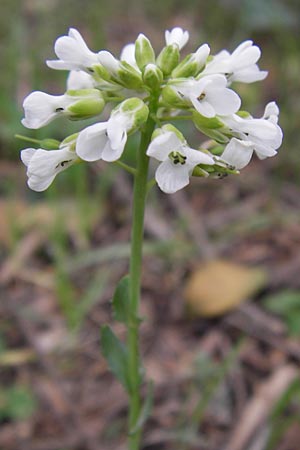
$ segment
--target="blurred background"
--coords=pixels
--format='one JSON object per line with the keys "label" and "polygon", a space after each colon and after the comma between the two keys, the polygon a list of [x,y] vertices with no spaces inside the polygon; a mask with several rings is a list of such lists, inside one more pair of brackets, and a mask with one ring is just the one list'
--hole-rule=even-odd
{"label": "blurred background", "polygon": [[[280,108],[280,124],[284,131],[284,141],[277,157],[261,162],[254,159],[241,175],[220,180],[195,180],[187,189],[170,197],[154,188],[149,197],[145,228],[145,236],[142,315],[148,318],[141,327],[144,360],[148,375],[155,383],[154,410],[145,430],[143,450],[297,450],[300,437],[300,383],[299,379],[300,343],[300,147],[300,3],[296,0],[191,0],[187,1],[167,0],[161,2],[130,0],[1,0],[0,33],[0,336],[0,450],[120,450],[125,448],[126,398],[117,382],[112,378],[100,353],[99,326],[111,320],[110,301],[116,282],[128,271],[130,220],[131,178],[110,164],[78,165],[61,174],[47,192],[38,194],[27,189],[25,171],[19,159],[19,151],[27,145],[14,137],[17,133],[38,139],[52,137],[60,140],[81,128],[82,124],[59,120],[40,130],[25,130],[20,123],[23,98],[34,89],[57,95],[65,91],[66,73],[48,69],[44,60],[54,58],[53,42],[71,27],[78,28],[92,51],[108,49],[117,56],[124,45],[135,40],[139,32],[146,34],[158,51],[164,45],[164,30],[178,25],[191,33],[186,53],[208,41],[213,54],[225,48],[232,52],[242,40],[251,39],[262,48],[260,68],[270,71],[268,78],[260,83],[234,86],[243,99],[243,108],[260,118],[267,102],[276,100]],[[191,126],[184,130],[192,143],[197,144],[198,132]],[[123,338],[125,330],[118,324],[115,331]],[[131,140],[128,151],[133,154],[136,142]]]}

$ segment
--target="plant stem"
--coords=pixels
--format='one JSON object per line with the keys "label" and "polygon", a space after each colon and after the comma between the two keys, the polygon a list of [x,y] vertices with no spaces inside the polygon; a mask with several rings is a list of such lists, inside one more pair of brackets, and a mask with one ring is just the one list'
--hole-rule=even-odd
{"label": "plant stem", "polygon": [[[130,281],[130,291],[128,336],[127,341],[129,356],[128,366],[131,389],[129,396],[129,430],[132,430],[138,419],[141,408],[140,388],[141,380],[140,366],[139,345],[139,310],[141,283],[142,259],[142,250],[144,230],[144,217],[147,189],[147,183],[149,158],[146,153],[155,125],[155,123],[150,114],[141,136],[140,146],[138,150],[136,171],[134,183],[133,202],[131,246],[130,269],[129,273]],[[128,446],[128,450],[138,450],[141,436],[141,430],[129,435]],[[156,98],[154,98],[149,106],[150,112],[156,109]]]}

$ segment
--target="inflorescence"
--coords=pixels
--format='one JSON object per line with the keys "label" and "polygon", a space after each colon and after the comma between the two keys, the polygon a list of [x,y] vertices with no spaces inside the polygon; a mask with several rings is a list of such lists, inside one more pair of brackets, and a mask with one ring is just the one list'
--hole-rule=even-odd
{"label": "inflorescence", "polygon": [[[140,34],[135,42],[124,46],[119,60],[106,50],[95,53],[90,50],[77,29],[70,28],[68,36],[58,37],[54,49],[58,59],[46,62],[53,69],[70,71],[67,82],[67,90],[64,95],[56,96],[36,91],[26,97],[23,104],[25,116],[22,122],[25,127],[35,129],[45,126],[57,117],[64,116],[72,120],[80,120],[99,116],[107,104],[113,105],[108,120],[96,123],[69,137],[60,142],[53,140],[40,141],[40,149],[28,148],[21,151],[21,159],[27,167],[28,185],[32,190],[41,191],[47,189],[58,173],[79,162],[103,160],[111,163],[122,158],[128,136],[142,130],[150,116],[157,126],[146,154],[160,162],[155,173],[156,182],[164,193],[173,193],[187,185],[191,176],[218,177],[237,172],[248,164],[254,152],[261,159],[276,155],[282,141],[282,131],[278,124],[279,110],[275,102],[268,103],[261,118],[253,118],[248,112],[240,110],[241,98],[231,87],[232,82],[249,83],[265,79],[267,71],[261,71],[257,64],[262,51],[250,40],[243,42],[231,53],[224,50],[212,57],[208,44],[204,44],[181,60],[180,53],[190,37],[188,32],[177,27],[164,33],[166,44],[157,57],[147,36]],[[208,138],[197,148],[191,148],[182,134],[171,122],[179,120],[192,120],[198,130]]]}

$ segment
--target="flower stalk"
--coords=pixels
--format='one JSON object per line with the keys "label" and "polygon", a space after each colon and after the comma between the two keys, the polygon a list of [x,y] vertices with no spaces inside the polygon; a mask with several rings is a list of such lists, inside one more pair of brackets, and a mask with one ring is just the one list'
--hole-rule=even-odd
{"label": "flower stalk", "polygon": [[[148,188],[148,174],[149,158],[146,153],[155,125],[155,123],[150,114],[142,133],[137,156],[137,164],[134,182],[132,220],[131,250],[129,278],[129,317],[127,342],[128,354],[128,366],[131,390],[129,396],[129,430],[132,430],[138,419],[140,413],[141,407],[140,386],[141,382],[141,366],[139,350],[139,327],[140,323],[139,312],[141,285],[142,261],[142,252],[144,229],[144,219],[146,200]],[[141,431],[139,430],[134,433],[129,435],[129,450],[138,450],[139,446]],[[149,105],[150,111],[155,110],[157,101],[155,97]]]}

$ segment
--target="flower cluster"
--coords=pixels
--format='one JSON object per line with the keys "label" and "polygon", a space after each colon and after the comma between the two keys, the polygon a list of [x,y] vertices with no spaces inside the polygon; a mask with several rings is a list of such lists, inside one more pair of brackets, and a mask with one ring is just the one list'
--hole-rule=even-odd
{"label": "flower cluster", "polygon": [[[70,29],[68,35],[60,37],[56,40],[54,49],[58,59],[46,62],[53,69],[70,71],[67,82],[67,90],[64,95],[56,96],[36,91],[26,97],[23,104],[25,116],[21,123],[28,128],[36,129],[46,125],[59,116],[64,116],[74,121],[99,116],[108,104],[113,105],[110,109],[110,115],[105,121],[97,122],[49,149],[41,144],[39,149],[28,148],[21,151],[21,158],[27,169],[29,187],[37,191],[43,191],[49,186],[59,172],[78,162],[103,160],[109,162],[121,159],[125,149],[128,136],[143,129],[150,120],[155,122],[156,128],[146,152],[148,156],[160,162],[155,173],[156,182],[164,193],[173,193],[187,185],[191,176],[223,176],[230,173],[236,173],[248,164],[254,152],[261,159],[275,155],[282,142],[282,131],[278,124],[279,109],[274,101],[267,105],[262,118],[253,118],[249,113],[240,110],[241,99],[231,86],[232,82],[249,83],[265,79],[267,72],[260,70],[257,64],[261,54],[260,49],[249,40],[242,43],[231,53],[225,50],[213,56],[208,45],[204,43],[193,53],[181,59],[181,51],[188,41],[189,33],[177,27],[165,33],[165,45],[157,56],[148,38],[141,33],[135,42],[124,46],[119,59],[106,50],[91,52],[77,29]],[[209,138],[196,148],[191,148],[182,134],[172,123],[177,120],[192,120],[199,131]]]}

